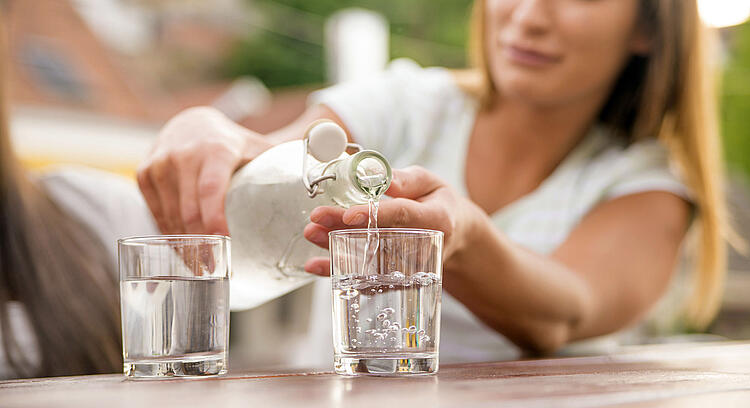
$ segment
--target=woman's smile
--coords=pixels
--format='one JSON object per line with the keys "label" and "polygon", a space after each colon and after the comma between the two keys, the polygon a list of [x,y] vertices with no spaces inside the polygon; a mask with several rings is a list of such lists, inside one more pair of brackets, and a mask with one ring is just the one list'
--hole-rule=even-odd
{"label": "woman's smile", "polygon": [[501,50],[503,57],[512,64],[532,68],[545,68],[557,64],[562,61],[562,56],[557,54],[543,51],[534,48],[508,43],[503,46]]}

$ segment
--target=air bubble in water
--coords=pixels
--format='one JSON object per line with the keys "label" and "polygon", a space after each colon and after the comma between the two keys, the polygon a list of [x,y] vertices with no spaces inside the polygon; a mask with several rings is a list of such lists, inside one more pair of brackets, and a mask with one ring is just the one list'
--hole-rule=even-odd
{"label": "air bubble in water", "polygon": [[391,322],[387,319],[382,322],[383,329],[384,328],[389,328],[391,324]]}
{"label": "air bubble in water", "polygon": [[394,313],[396,311],[392,308],[388,307],[383,309],[383,312],[389,314],[389,315]]}
{"label": "air bubble in water", "polygon": [[397,280],[402,280],[406,277],[405,276],[402,272],[398,271],[395,271],[391,273],[392,278],[393,278]]}
{"label": "air bubble in water", "polygon": [[423,272],[419,272],[414,275],[414,279],[413,280],[417,283],[421,285],[428,285],[432,283],[432,279],[429,275],[428,273]]}
{"label": "air bubble in water", "polygon": [[369,329],[364,332],[367,334],[373,335],[376,334],[377,331],[374,329]]}
{"label": "air bubble in water", "polygon": [[348,300],[352,299],[358,295],[359,293],[360,292],[356,289],[348,289],[345,291],[341,292],[339,296],[341,299]]}
{"label": "air bubble in water", "polygon": [[359,308],[360,308],[359,304],[355,303],[350,306],[351,308],[355,313],[358,312]]}
{"label": "air bubble in water", "polygon": [[378,314],[376,318],[377,318],[378,321],[382,321],[383,320],[387,317],[386,313],[381,313],[379,314]]}
{"label": "air bubble in water", "polygon": [[421,285],[430,285],[439,281],[439,279],[437,275],[433,273],[419,272],[414,275],[414,281]]}
{"label": "air bubble in water", "polygon": [[415,326],[411,326],[408,328],[408,332],[411,334],[417,333],[416,332],[417,330]]}
{"label": "air bubble in water", "polygon": [[369,323],[372,322],[372,318],[367,318],[366,321],[367,322]]}
{"label": "air bubble in water", "polygon": [[425,330],[424,329],[420,329],[416,334],[421,337],[422,336],[425,334]]}

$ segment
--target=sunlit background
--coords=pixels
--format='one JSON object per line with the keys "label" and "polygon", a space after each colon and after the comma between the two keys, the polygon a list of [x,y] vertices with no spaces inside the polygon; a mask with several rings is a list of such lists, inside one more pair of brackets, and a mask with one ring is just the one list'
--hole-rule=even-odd
{"label": "sunlit background", "polygon": [[698,4],[701,17],[706,24],[712,27],[727,27],[742,24],[750,18],[750,1],[744,0],[699,0]]}
{"label": "sunlit background", "polygon": [[[163,122],[180,110],[192,105],[212,105],[250,128],[264,133],[287,123],[304,110],[307,95],[315,88],[381,71],[390,59],[408,56],[423,65],[466,66],[465,48],[470,0],[4,0],[3,4],[10,34],[10,62],[12,109],[12,132],[16,148],[28,168],[37,169],[60,163],[83,164],[131,176]],[[722,72],[721,123],[731,181],[729,196],[739,233],[750,238],[750,200],[746,181],[750,172],[750,29],[750,0],[699,0],[700,16],[709,25],[721,31],[718,57]],[[750,338],[750,261],[734,253],[723,313],[712,330],[730,338]],[[252,359],[271,355],[287,338],[277,338],[262,329],[269,322],[307,313],[297,305],[270,305],[267,313],[258,315],[240,331],[233,328],[233,336],[244,336],[260,345]]]}

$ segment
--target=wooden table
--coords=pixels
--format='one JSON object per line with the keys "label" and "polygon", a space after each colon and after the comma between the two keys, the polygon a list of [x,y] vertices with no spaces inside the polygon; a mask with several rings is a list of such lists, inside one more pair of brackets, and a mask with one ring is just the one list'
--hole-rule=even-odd
{"label": "wooden table", "polygon": [[750,407],[750,343],[713,343],[703,344],[640,346],[615,355],[604,356],[458,365],[444,365],[436,376],[401,378],[347,378],[328,373],[284,374],[267,375],[237,372],[222,378],[194,380],[127,381],[120,375],[105,375],[23,380],[0,382],[0,407],[217,407],[377,407],[381,408],[416,407],[559,407],[625,406],[630,407]]}

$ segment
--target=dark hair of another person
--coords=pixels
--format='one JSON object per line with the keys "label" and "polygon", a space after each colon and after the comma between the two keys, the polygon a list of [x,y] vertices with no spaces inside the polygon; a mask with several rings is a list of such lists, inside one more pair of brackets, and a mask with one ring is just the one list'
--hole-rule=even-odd
{"label": "dark hair of another person", "polygon": [[[119,310],[117,292],[117,282],[112,262],[103,246],[90,229],[56,205],[41,185],[33,180],[21,167],[12,150],[9,134],[7,106],[7,61],[4,17],[0,15],[0,53],[3,57],[0,66],[0,335],[6,358],[17,377],[35,377],[116,372],[122,370]],[[9,301],[18,301],[23,305],[35,335],[41,362],[41,366],[35,366],[30,355],[25,354],[10,319]]]}

